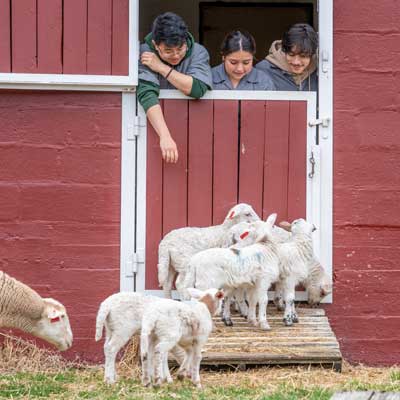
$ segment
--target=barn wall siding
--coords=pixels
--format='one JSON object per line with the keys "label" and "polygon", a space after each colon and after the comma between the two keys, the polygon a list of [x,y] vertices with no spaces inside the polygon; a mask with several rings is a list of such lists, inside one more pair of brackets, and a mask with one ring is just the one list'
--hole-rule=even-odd
{"label": "barn wall siding", "polygon": [[73,358],[77,355],[86,360],[101,361],[101,345],[94,342],[93,333],[98,306],[105,297],[119,290],[120,206],[121,95],[96,93],[22,92],[3,92],[0,101],[0,195],[0,269],[30,285],[45,297],[53,297],[64,303],[68,310],[74,335],[74,346],[65,356]]}
{"label": "barn wall siding", "polygon": [[397,58],[400,36],[400,3],[394,0],[374,1],[355,1],[335,0],[334,5],[334,221],[334,270],[337,278],[334,287],[334,300],[332,305],[326,307],[333,328],[340,342],[344,357],[353,362],[388,365],[400,362],[400,313],[398,305],[398,283],[400,279],[400,269],[398,261],[400,256],[400,216],[398,202],[400,191],[400,143],[398,128],[400,123],[399,94],[399,85],[400,70]]}

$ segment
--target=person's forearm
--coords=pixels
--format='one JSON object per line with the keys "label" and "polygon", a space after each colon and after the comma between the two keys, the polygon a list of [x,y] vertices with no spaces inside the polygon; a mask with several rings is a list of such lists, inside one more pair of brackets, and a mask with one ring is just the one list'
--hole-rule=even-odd
{"label": "person's forearm", "polygon": [[159,104],[156,104],[148,109],[146,114],[152,126],[156,132],[160,139],[167,136],[171,136],[168,128],[166,124],[162,110]]}
{"label": "person's forearm", "polygon": [[174,69],[172,71],[170,66],[164,64],[162,68],[161,75],[167,79],[169,83],[170,83],[177,89],[186,95],[188,95],[191,93],[193,82],[192,76],[181,73]]}

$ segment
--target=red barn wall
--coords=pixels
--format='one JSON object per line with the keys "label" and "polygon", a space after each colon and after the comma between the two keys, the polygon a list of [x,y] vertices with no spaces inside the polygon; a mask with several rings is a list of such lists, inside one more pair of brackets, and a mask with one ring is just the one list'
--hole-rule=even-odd
{"label": "red barn wall", "polygon": [[326,307],[334,330],[339,339],[344,357],[351,361],[372,364],[400,364],[400,310],[399,293],[400,271],[400,217],[399,198],[400,190],[400,70],[398,57],[400,50],[400,2],[393,0],[374,1],[370,0],[334,0],[334,199],[334,269],[337,279],[335,283],[333,305]]}
{"label": "red barn wall", "polygon": [[100,302],[109,295],[119,290],[120,200],[121,94],[62,92],[3,92],[0,100],[0,269],[29,285],[45,297],[55,297],[67,307],[74,336],[73,348],[65,354],[69,357],[78,356],[87,360],[101,360],[101,345],[94,342],[95,317]]}

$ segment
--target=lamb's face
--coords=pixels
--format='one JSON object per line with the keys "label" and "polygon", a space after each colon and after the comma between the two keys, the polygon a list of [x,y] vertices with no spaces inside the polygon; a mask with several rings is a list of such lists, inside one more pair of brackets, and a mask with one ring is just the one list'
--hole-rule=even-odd
{"label": "lamb's face", "polygon": [[332,285],[329,283],[321,283],[323,284],[312,286],[307,288],[308,294],[308,303],[313,306],[319,306],[320,302],[328,295],[332,292]]}
{"label": "lamb's face", "polygon": [[251,222],[260,220],[260,218],[259,217],[251,206],[245,203],[240,203],[233,207],[228,213],[226,219],[225,217],[225,221],[230,221],[234,224],[236,224],[243,221],[246,222]]}
{"label": "lamb's face", "polygon": [[73,336],[68,316],[65,307],[60,303],[53,299],[44,299],[45,307],[40,320],[38,322],[35,331],[36,335],[51,343],[61,351],[66,350],[72,346]]}
{"label": "lamb's face", "polygon": [[294,234],[302,233],[305,234],[310,234],[316,230],[316,227],[312,224],[301,218],[301,219],[294,220],[291,224],[291,232]]}

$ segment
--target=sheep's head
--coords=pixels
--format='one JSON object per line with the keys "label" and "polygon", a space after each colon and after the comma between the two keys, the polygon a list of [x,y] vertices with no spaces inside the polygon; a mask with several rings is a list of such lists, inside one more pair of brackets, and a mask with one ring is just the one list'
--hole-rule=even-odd
{"label": "sheep's head", "polygon": [[268,217],[265,222],[257,224],[258,225],[254,224],[256,226],[257,236],[255,241],[258,242],[263,242],[272,241],[272,235],[273,227],[275,223],[277,217],[277,213],[273,213],[268,216]]}
{"label": "sheep's head", "polygon": [[73,336],[68,316],[65,308],[62,304],[55,300],[50,298],[43,299],[44,304],[44,308],[40,319],[36,325],[34,332],[34,334],[54,345],[61,351],[66,350],[72,346]]}
{"label": "sheep's head", "polygon": [[187,290],[189,294],[192,298],[204,303],[206,305],[212,316],[215,316],[219,314],[221,310],[222,300],[224,296],[222,289],[217,289],[213,288],[202,291],[198,289],[194,288],[188,288]]}
{"label": "sheep's head", "polygon": [[282,228],[294,234],[298,234],[300,233],[309,235],[310,234],[316,230],[316,228],[313,224],[308,222],[304,219],[300,218],[295,220],[290,224],[285,221],[283,221],[278,225]]}
{"label": "sheep's head", "polygon": [[230,209],[223,223],[229,223],[229,225],[233,225],[243,221],[247,222],[251,222],[255,221],[260,220],[259,216],[256,213],[251,206],[245,203],[240,203]]}
{"label": "sheep's head", "polygon": [[308,303],[314,306],[318,306],[323,299],[332,292],[332,284],[330,278],[321,265],[320,265],[314,270],[314,279],[308,279],[305,285],[308,293]]}

